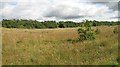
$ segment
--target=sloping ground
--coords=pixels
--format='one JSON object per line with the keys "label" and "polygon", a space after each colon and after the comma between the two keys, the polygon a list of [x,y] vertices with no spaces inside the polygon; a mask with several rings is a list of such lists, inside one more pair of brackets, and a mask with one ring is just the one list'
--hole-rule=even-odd
{"label": "sloping ground", "polygon": [[118,48],[118,35],[113,33],[113,31],[114,27],[100,26],[102,27],[97,27],[99,28],[101,32],[96,36],[96,40],[91,41],[75,42],[71,42],[67,40],[72,39],[76,39],[80,36],[77,34],[77,30],[75,28],[61,29],[3,29],[3,33],[2,37],[3,43],[3,52],[2,50],[3,58],[3,64],[20,64],[40,64],[44,65],[45,64],[55,65],[68,64],[76,65],[77,63],[78,65],[87,64],[85,65],[91,64],[95,65],[102,64],[110,64],[108,65],[117,64]]}

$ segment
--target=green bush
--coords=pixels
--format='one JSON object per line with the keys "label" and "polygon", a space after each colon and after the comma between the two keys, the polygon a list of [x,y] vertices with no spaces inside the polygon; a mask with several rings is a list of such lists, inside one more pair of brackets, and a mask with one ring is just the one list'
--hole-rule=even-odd
{"label": "green bush", "polygon": [[91,27],[93,25],[89,22],[85,21],[84,25],[83,23],[82,25],[78,30],[78,34],[80,35],[79,39],[80,41],[87,40],[94,40],[95,38],[95,33]]}
{"label": "green bush", "polygon": [[79,40],[94,40],[95,38],[95,33],[93,31],[89,31],[79,28],[81,29],[78,29],[80,37],[79,36]]}

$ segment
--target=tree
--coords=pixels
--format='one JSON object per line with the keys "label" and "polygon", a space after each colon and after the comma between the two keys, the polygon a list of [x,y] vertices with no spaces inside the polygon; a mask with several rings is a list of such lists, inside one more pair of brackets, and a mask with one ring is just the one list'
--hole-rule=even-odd
{"label": "tree", "polygon": [[[109,21],[98,21],[94,20],[94,21],[85,20],[81,23],[79,23],[71,21],[58,21],[60,22],[52,21],[46,21],[40,22],[36,20],[33,20],[29,19],[31,20],[23,19],[3,19],[2,22],[2,27],[9,28],[35,28],[39,29],[46,28],[59,28],[57,27],[62,28],[67,28],[78,27],[83,25],[85,24],[83,23],[88,22],[92,25],[89,26],[93,25],[91,26],[102,26],[100,25],[109,26],[116,25],[120,25],[120,22],[119,21],[115,21],[109,22],[111,21],[107,22]],[[87,25],[88,27],[89,24],[86,24],[85,27]]]}

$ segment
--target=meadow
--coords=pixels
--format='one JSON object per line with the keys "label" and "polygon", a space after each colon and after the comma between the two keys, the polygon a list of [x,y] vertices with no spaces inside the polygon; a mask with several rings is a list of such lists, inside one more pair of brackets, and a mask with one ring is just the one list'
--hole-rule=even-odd
{"label": "meadow", "polygon": [[87,41],[73,42],[70,40],[74,40],[78,38],[79,36],[78,31],[77,33],[77,28],[65,28],[47,29],[13,29],[3,28],[2,31],[2,43],[2,64],[5,65],[45,65],[114,65],[118,64],[118,34],[114,34],[112,30],[116,27],[114,26],[96,26],[98,27],[94,27],[94,29],[97,28],[100,30],[100,33],[96,35],[96,39],[91,41]]}

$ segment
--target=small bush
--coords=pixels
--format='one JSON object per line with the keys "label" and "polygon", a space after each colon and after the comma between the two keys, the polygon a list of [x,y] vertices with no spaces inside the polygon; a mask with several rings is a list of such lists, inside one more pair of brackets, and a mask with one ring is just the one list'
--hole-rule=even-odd
{"label": "small bush", "polygon": [[100,45],[100,47],[105,47],[106,46],[105,42],[102,42]]}
{"label": "small bush", "polygon": [[79,41],[80,40],[94,40],[95,38],[95,32],[91,30],[85,30],[81,28],[80,29],[79,27],[78,32],[80,35]]}
{"label": "small bush", "polygon": [[101,31],[97,28],[95,31],[96,34],[99,34],[100,32]]}
{"label": "small bush", "polygon": [[73,40],[71,39],[67,39],[68,42],[71,42]]}
{"label": "small bush", "polygon": [[116,59],[118,63],[120,62],[120,58],[119,57],[117,58]]}
{"label": "small bush", "polygon": [[34,61],[31,57],[30,61],[31,59],[31,62],[35,62]]}
{"label": "small bush", "polygon": [[86,40],[94,40],[95,38],[95,33],[92,31],[87,31],[86,34]]}
{"label": "small bush", "polygon": [[95,32],[91,27],[92,24],[91,23],[86,21],[83,25],[82,23],[82,25],[78,30],[78,34],[80,35],[79,39],[80,41],[87,40],[94,40],[95,38]]}
{"label": "small bush", "polygon": [[80,36],[79,40],[82,40],[80,41],[85,40],[94,40],[95,38],[95,33],[93,31],[89,31],[81,29],[79,29],[80,31],[79,32]]}
{"label": "small bush", "polygon": [[116,33],[114,34],[118,33],[118,28],[116,26],[113,31],[113,33]]}
{"label": "small bush", "polygon": [[20,41],[17,41],[17,43],[22,43],[22,40],[18,40]]}
{"label": "small bush", "polygon": [[67,42],[75,43],[80,41],[77,39],[67,39]]}

